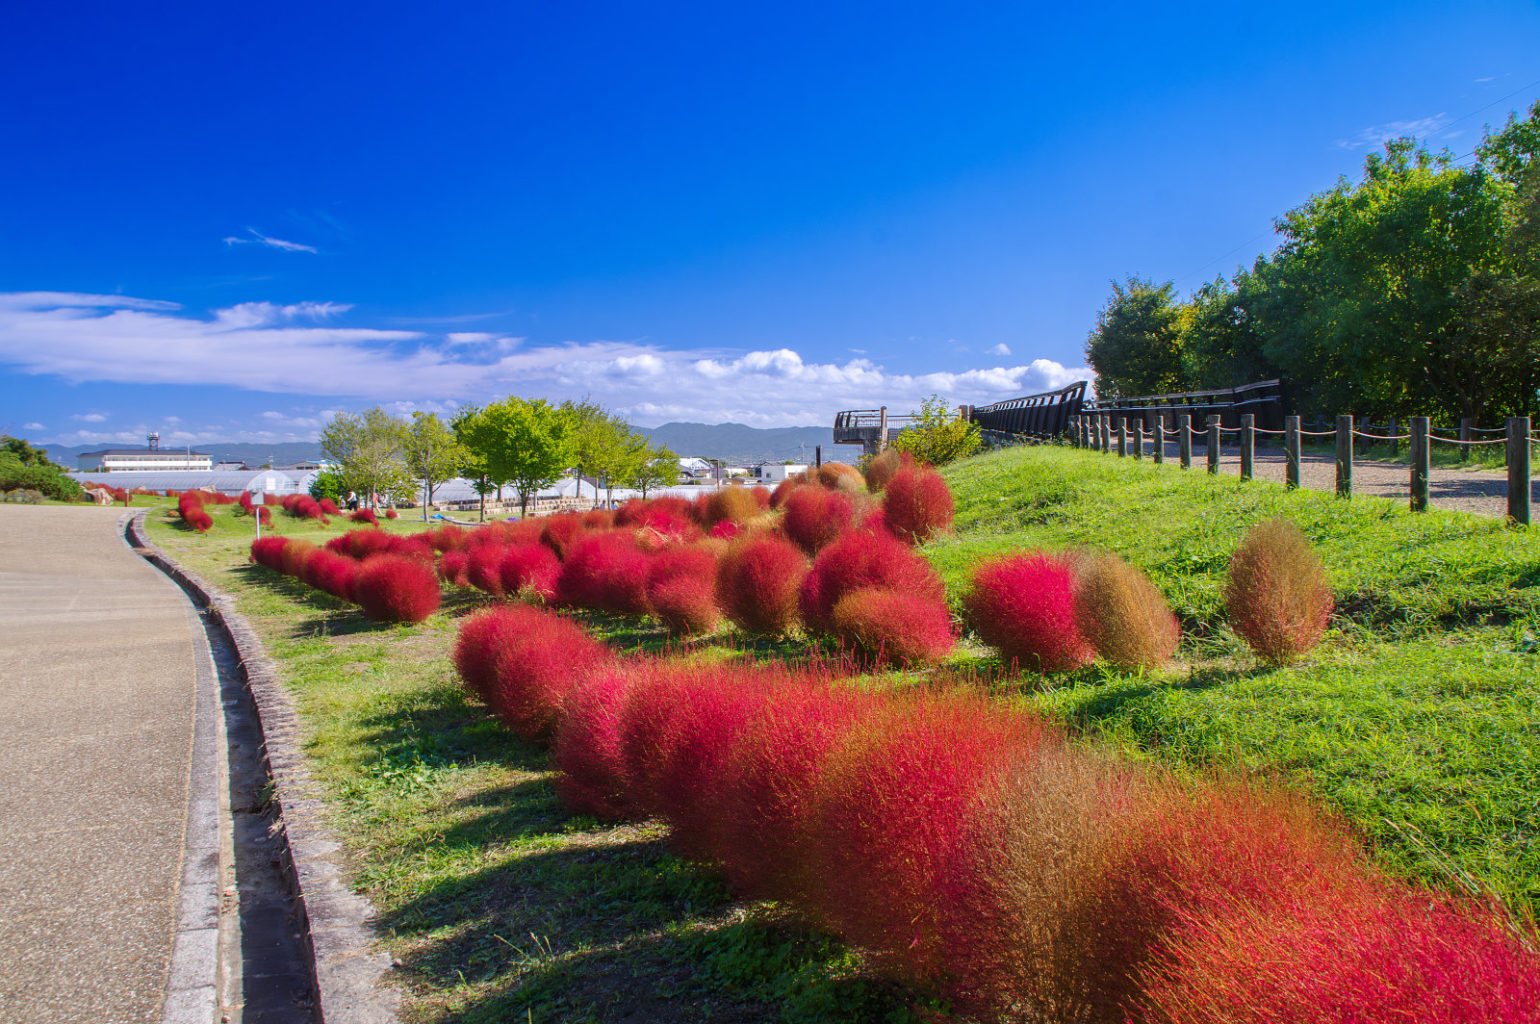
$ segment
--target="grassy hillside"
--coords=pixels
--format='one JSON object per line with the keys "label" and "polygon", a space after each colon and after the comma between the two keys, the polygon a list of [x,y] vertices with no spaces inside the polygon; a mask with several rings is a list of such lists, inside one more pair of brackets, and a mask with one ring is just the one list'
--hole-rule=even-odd
{"label": "grassy hillside", "polygon": [[[1540,907],[1540,613],[1540,533],[1458,513],[1413,514],[1386,499],[1336,497],[1062,448],[1038,447],[998,451],[955,465],[946,472],[957,499],[956,536],[928,549],[955,600],[979,558],[1017,549],[1087,546],[1116,552],[1149,573],[1182,619],[1185,637],[1178,666],[1160,674],[1121,674],[1094,667],[1069,676],[1025,678],[1016,698],[1145,757],[1178,764],[1233,766],[1283,773],[1347,814],[1393,868],[1455,885],[1478,884],[1492,888],[1521,911]],[[1221,594],[1230,554],[1249,524],[1278,515],[1291,519],[1314,541],[1328,569],[1338,607],[1324,645],[1301,664],[1283,670],[1260,666],[1224,624]]]}

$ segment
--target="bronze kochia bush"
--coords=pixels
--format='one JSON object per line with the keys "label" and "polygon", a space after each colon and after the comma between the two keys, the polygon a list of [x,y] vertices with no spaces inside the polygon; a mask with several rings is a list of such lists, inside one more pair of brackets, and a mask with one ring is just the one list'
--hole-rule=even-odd
{"label": "bronze kochia bush", "polygon": [[1300,530],[1287,520],[1277,519],[1257,524],[1249,530],[1232,557],[1224,599],[1231,626],[1262,659],[1276,665],[1288,664],[1317,645],[1324,634],[1335,602],[1321,562]]}

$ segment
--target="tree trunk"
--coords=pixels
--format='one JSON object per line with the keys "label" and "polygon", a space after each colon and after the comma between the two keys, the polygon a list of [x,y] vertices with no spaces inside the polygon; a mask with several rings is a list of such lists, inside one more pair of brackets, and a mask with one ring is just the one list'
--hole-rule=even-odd
{"label": "tree trunk", "polygon": [[480,478],[481,486],[478,490],[479,502],[479,521],[485,523],[485,501],[488,488],[486,475]]}

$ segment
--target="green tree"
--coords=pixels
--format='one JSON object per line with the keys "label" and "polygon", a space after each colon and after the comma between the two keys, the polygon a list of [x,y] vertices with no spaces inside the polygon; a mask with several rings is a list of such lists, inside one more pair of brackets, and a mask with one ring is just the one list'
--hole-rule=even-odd
{"label": "green tree", "polygon": [[360,491],[372,506],[380,494],[399,491],[404,480],[409,479],[404,454],[408,428],[403,422],[376,406],[360,414],[340,412],[323,428],[320,439],[323,452],[336,464],[348,489]]}
{"label": "green tree", "polygon": [[436,486],[456,476],[461,470],[466,454],[452,427],[441,420],[436,413],[414,412],[408,428],[404,454],[407,468],[415,478],[421,480],[424,489],[423,518],[426,521]]}
{"label": "green tree", "polygon": [[555,481],[571,463],[570,438],[574,423],[571,417],[542,399],[529,400],[511,396],[455,419],[455,433],[468,452],[470,465],[481,473],[483,481],[512,484],[520,495],[521,515],[527,515],[529,501],[540,489]]}
{"label": "green tree", "polygon": [[959,417],[941,395],[932,395],[922,400],[921,408],[911,413],[911,424],[892,439],[888,446],[911,455],[920,463],[941,466],[972,454],[980,446],[980,433],[976,425]]}
{"label": "green tree", "polygon": [[78,500],[84,492],[76,480],[66,475],[64,468],[52,463],[43,449],[33,447],[26,440],[0,434],[0,492],[20,489],[37,491],[50,499],[66,501]]}
{"label": "green tree", "polygon": [[1113,295],[1097,316],[1097,324],[1088,337],[1086,355],[1097,374],[1097,393],[1103,397],[1124,397],[1174,392],[1183,382],[1181,343],[1183,324],[1182,308],[1175,302],[1173,282],[1158,285],[1131,276],[1124,285],[1112,281]]}
{"label": "green tree", "polygon": [[1264,351],[1265,338],[1257,313],[1266,285],[1260,275],[1242,269],[1230,283],[1220,278],[1203,286],[1193,295],[1184,312],[1181,351],[1184,366],[1183,381],[1196,387],[1208,389],[1234,387],[1279,376],[1279,369],[1268,360]]}
{"label": "green tree", "polygon": [[640,491],[643,498],[647,497],[649,491],[657,488],[673,486],[678,483],[680,471],[677,455],[665,445],[649,449],[645,457],[641,460],[627,483]]}
{"label": "green tree", "polygon": [[325,498],[338,502],[345,488],[344,482],[341,472],[335,469],[324,469],[317,473],[309,488],[310,496],[318,501]]}

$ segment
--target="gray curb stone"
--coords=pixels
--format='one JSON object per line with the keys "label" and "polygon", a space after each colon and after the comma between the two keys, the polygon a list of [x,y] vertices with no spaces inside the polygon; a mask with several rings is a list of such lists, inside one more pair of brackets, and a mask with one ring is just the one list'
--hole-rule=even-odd
{"label": "gray curb stone", "polygon": [[150,543],[143,529],[144,511],[136,514],[129,526],[131,539],[156,566],[199,597],[235,645],[249,689],[257,706],[281,822],[286,832],[294,869],[294,883],[301,902],[311,946],[324,1024],[398,1024],[399,991],[386,982],[394,961],[379,945],[372,902],[352,892],[345,882],[342,848],[325,824],[323,794],[308,769],[299,745],[299,719],[277,668],[249,623],[235,609],[233,601]]}

